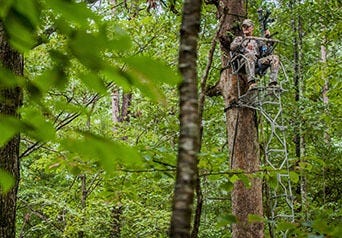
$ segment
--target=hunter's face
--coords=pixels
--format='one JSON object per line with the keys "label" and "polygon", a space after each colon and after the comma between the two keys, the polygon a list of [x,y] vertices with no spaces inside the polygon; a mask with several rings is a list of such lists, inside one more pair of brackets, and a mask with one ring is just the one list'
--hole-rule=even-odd
{"label": "hunter's face", "polygon": [[253,33],[254,27],[252,26],[244,25],[242,26],[243,34],[247,36],[251,36]]}

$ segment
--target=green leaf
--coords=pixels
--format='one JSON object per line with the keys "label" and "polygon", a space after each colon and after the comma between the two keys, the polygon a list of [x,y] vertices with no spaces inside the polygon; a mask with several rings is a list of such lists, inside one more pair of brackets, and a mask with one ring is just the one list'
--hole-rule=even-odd
{"label": "green leaf", "polygon": [[80,78],[90,90],[93,90],[99,93],[104,94],[108,91],[104,82],[99,76],[89,72],[90,73],[86,73],[82,74],[79,76]]}
{"label": "green leaf", "polygon": [[25,84],[24,78],[16,75],[14,73],[7,69],[0,66],[0,88],[8,88],[20,86],[24,86]]}
{"label": "green leaf", "polygon": [[137,73],[137,74],[145,79],[147,79],[156,84],[162,85],[160,84],[165,83],[174,86],[180,83],[180,78],[175,72],[171,70],[171,68],[167,66],[163,63],[145,56],[134,56],[136,57],[132,57],[124,59],[124,61],[127,65],[129,69]]}
{"label": "green leaf", "polygon": [[180,78],[167,66],[160,62],[144,56],[136,56],[134,57],[130,57],[123,60],[127,67],[127,74],[129,74],[133,81],[133,85],[137,87],[144,95],[148,97],[155,102],[165,102],[165,96],[161,87],[165,83],[172,85],[175,85],[180,82]]}
{"label": "green leaf", "polygon": [[103,61],[101,57],[100,53],[103,53],[104,47],[103,43],[103,39],[102,39],[94,34],[89,33],[85,31],[75,31],[70,37],[69,43],[69,47],[74,56],[83,64],[87,67],[91,69],[96,71],[100,70],[103,66]]}
{"label": "green leaf", "polygon": [[6,171],[0,168],[0,193],[6,194],[14,185],[15,182],[13,177]]}
{"label": "green leaf", "polygon": [[290,171],[289,176],[290,176],[290,180],[295,183],[298,183],[299,179],[299,175],[295,172],[294,171]]}
{"label": "green leaf", "polygon": [[49,105],[53,106],[54,110],[67,112],[70,113],[80,113],[84,115],[87,115],[88,112],[86,107],[79,105],[72,104],[68,102],[67,101],[67,100],[63,98],[64,99],[55,99],[51,101],[47,102],[49,103]]}
{"label": "green leaf", "polygon": [[220,188],[226,192],[230,192],[233,188],[233,186],[234,186],[232,182],[228,181],[223,183],[220,185]]}
{"label": "green leaf", "polygon": [[259,215],[253,214],[248,214],[248,222],[252,223],[257,222],[263,222],[265,221],[264,217]]}
{"label": "green leaf", "polygon": [[249,177],[247,175],[243,174],[241,174],[240,177],[241,181],[244,183],[245,187],[250,188],[252,184]]}
{"label": "green leaf", "polygon": [[113,82],[117,85],[123,88],[123,90],[128,91],[130,90],[134,80],[130,75],[114,67],[108,66],[106,66],[102,72],[102,73],[107,81]]}
{"label": "green leaf", "polygon": [[25,126],[25,127],[22,131],[22,132],[35,139],[39,141],[43,141],[45,142],[49,141],[54,140],[56,136],[56,132],[54,127],[51,122],[47,121],[45,117],[43,116],[42,112],[37,109],[31,108],[25,108],[21,111],[22,113],[22,120]]}
{"label": "green leaf", "polygon": [[46,70],[43,74],[35,78],[31,83],[31,84],[32,85],[28,84],[30,94],[34,97],[40,97],[42,93],[44,94],[46,93],[54,87],[61,88],[65,85],[66,81],[66,77],[64,72],[56,68],[50,70]]}
{"label": "green leaf", "polygon": [[12,117],[7,116],[7,117],[2,116],[0,119],[0,132],[1,130],[0,139],[0,146],[2,146],[6,144],[9,140],[23,128],[23,126],[19,119]]}
{"label": "green leaf", "polygon": [[238,177],[235,173],[232,177],[231,175],[230,182],[234,184],[236,182],[240,179],[239,176]]}
{"label": "green leaf", "polygon": [[7,0],[5,1],[0,1],[0,16],[1,18],[5,18],[14,1],[15,0]]}
{"label": "green leaf", "polygon": [[31,24],[28,18],[20,13],[15,11],[10,11],[7,17],[4,22],[5,28],[9,35],[9,40],[13,47],[14,47],[21,52],[24,52],[29,50],[34,46],[36,41],[35,37],[33,33],[31,33],[35,31],[35,26]]}
{"label": "green leaf", "polygon": [[106,138],[86,132],[81,132],[83,138],[78,140],[76,139],[70,139],[64,140],[62,144],[66,149],[79,155],[83,158],[86,158],[94,161],[98,161],[107,173],[112,173],[117,170],[119,165],[135,168],[142,166],[142,160],[139,154],[135,149],[128,146],[122,143],[110,140]]}
{"label": "green leaf", "polygon": [[35,29],[40,23],[40,19],[41,7],[38,0],[31,0],[29,1],[16,1],[15,8],[15,9],[27,18],[30,22],[32,26],[35,26]]}
{"label": "green leaf", "polygon": [[75,3],[74,1],[62,0],[50,0],[52,1],[48,1],[48,7],[57,12],[55,13],[61,14],[63,19],[68,21],[79,26],[80,27],[88,28],[89,22],[88,20],[92,19],[95,20],[99,20],[95,13],[94,13],[88,8],[87,7],[85,3]]}
{"label": "green leaf", "polygon": [[131,41],[132,41],[130,37],[127,33],[126,31],[116,25],[113,25],[109,27],[108,24],[103,24],[103,25],[100,29],[101,38],[106,39],[106,43],[105,45],[109,50],[113,50],[119,52],[123,52],[128,51],[131,47],[132,46]]}
{"label": "green leaf", "polygon": [[232,214],[227,214],[225,215],[219,216],[218,221],[218,226],[221,227],[229,225],[233,223],[236,223],[237,221],[237,217]]}
{"label": "green leaf", "polygon": [[297,225],[296,224],[284,221],[281,221],[277,223],[277,230],[281,231],[292,230],[297,228]]}

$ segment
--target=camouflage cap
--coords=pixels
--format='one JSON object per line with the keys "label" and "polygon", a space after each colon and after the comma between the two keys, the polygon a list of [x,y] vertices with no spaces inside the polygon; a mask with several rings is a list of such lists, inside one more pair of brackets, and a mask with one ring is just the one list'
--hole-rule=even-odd
{"label": "camouflage cap", "polygon": [[247,27],[251,26],[254,26],[253,21],[250,19],[246,19],[242,22],[242,26],[249,26]]}

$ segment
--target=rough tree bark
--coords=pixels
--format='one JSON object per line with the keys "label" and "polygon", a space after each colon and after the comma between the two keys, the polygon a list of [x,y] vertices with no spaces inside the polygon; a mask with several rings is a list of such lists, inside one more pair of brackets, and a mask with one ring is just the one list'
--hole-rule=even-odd
{"label": "rough tree bark", "polygon": [[[232,191],[231,200],[232,198],[232,211],[238,220],[232,227],[232,237],[251,238],[264,237],[263,231],[264,227],[263,223],[257,222],[250,223],[247,216],[251,214],[263,217],[262,190],[262,179],[253,176],[260,168],[260,161],[259,146],[257,134],[257,129],[256,114],[255,110],[244,108],[237,108],[232,106],[238,97],[238,85],[240,88],[240,92],[243,93],[247,91],[246,77],[242,75],[236,75],[232,74],[231,69],[229,68],[221,72],[221,77],[219,83],[211,91],[216,94],[218,92],[224,97],[226,116],[226,124],[230,156],[231,168],[235,170],[241,170],[248,174],[252,175],[250,188],[246,187],[241,181],[236,182]],[[243,0],[222,0],[217,3],[219,18],[224,17],[224,22],[219,35],[222,56],[221,58],[222,66],[226,66],[230,59],[229,52],[229,47],[233,37],[230,35],[241,35],[238,25],[240,25],[241,21],[246,18],[246,2]]]}
{"label": "rough tree bark", "polygon": [[121,236],[121,222],[122,218],[123,208],[121,204],[116,205],[118,206],[113,206],[112,210],[110,211],[112,212],[111,217],[112,218],[111,227],[110,238],[120,238]]}
{"label": "rough tree bark", "polygon": [[[1,168],[9,172],[15,180],[15,185],[8,193],[4,194],[0,193],[0,237],[5,238],[15,238],[16,208],[17,194],[20,174],[19,169],[19,148],[20,136],[16,135],[5,145],[0,148],[0,168]],[[11,71],[17,75],[23,75],[23,59],[21,55],[10,47],[1,20],[0,22],[0,62],[1,66]],[[20,107],[22,99],[22,90],[18,87],[11,88],[0,88],[0,117],[7,116],[18,116],[17,109]]]}
{"label": "rough tree bark", "polygon": [[180,33],[179,62],[178,66],[183,79],[179,89],[180,93],[180,132],[178,153],[176,182],[174,192],[174,197],[172,209],[172,214],[170,230],[170,237],[190,237],[191,221],[192,207],[197,178],[197,156],[199,149],[199,140],[200,130],[198,112],[197,77],[197,49],[198,35],[200,27],[201,0],[185,0],[183,5],[182,22]]}
{"label": "rough tree bark", "polygon": [[119,122],[128,121],[130,120],[129,115],[129,107],[131,104],[132,97],[132,93],[122,93],[122,103],[120,100],[120,90],[115,88],[112,91],[112,121],[115,123]]}

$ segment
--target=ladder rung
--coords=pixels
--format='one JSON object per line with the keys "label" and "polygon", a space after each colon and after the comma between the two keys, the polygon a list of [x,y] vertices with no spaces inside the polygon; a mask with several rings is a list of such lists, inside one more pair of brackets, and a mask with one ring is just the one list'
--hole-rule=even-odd
{"label": "ladder rung", "polygon": [[280,215],[276,215],[275,217],[279,217],[284,218],[294,219],[294,216],[292,215],[278,214]]}
{"label": "ladder rung", "polygon": [[275,152],[280,153],[286,153],[286,150],[282,149],[268,149],[270,150],[266,151],[267,155],[269,153]]}
{"label": "ladder rung", "polygon": [[278,173],[277,175],[281,177],[290,177],[289,174],[284,174]]}

